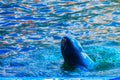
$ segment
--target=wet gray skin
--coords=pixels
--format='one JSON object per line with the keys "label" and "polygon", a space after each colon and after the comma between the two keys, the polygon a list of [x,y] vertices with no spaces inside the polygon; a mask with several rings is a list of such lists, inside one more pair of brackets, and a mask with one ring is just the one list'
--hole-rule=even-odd
{"label": "wet gray skin", "polygon": [[89,70],[94,68],[95,64],[93,60],[85,53],[84,53],[82,48],[80,44],[77,40],[67,36],[66,36],[62,38],[61,45],[61,49],[62,55],[66,64],[74,68],[80,67],[81,69],[81,67],[84,68],[88,69]]}

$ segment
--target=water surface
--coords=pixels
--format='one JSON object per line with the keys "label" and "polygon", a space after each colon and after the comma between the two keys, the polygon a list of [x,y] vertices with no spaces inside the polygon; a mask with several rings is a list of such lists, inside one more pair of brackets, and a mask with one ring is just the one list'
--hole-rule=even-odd
{"label": "water surface", "polygon": [[[0,1],[0,76],[10,77],[14,76],[18,77],[29,76],[50,77],[57,76],[57,77],[70,76],[120,76],[120,40],[120,9],[120,5],[119,1],[105,0],[107,1],[93,0],[92,1],[86,0],[53,0],[45,1],[33,0],[19,1],[21,0],[16,1],[12,0],[8,2],[7,0],[3,1]],[[83,47],[86,53],[97,63],[98,67],[93,71],[88,72],[80,71],[76,71],[78,70],[72,71],[64,70],[62,67],[64,61],[61,54],[60,48],[60,44],[61,38],[65,35],[70,36],[79,40]]]}

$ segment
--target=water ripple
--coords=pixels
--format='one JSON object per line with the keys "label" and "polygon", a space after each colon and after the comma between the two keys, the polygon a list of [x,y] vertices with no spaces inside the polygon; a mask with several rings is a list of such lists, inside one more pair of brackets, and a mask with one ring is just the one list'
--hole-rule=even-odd
{"label": "water ripple", "polygon": [[[0,1],[0,64],[1,62],[0,68],[0,72],[1,72],[0,76],[41,76],[46,75],[44,76],[49,76],[49,75],[52,70],[56,73],[50,76],[57,75],[62,76],[66,74],[71,75],[73,74],[69,73],[67,73],[59,72],[62,70],[57,67],[57,66],[61,66],[61,63],[63,63],[63,59],[62,59],[60,51],[57,49],[60,49],[60,41],[61,39],[64,35],[71,36],[76,39],[80,41],[83,46],[95,46],[95,45],[116,47],[118,50],[120,46],[120,18],[119,13],[120,15],[120,10],[119,8],[120,4],[119,2],[111,1],[89,0],[53,0],[47,1],[31,0],[33,1],[27,0],[28,1],[24,0],[23,1],[19,0],[16,1],[12,0],[9,1],[7,0],[3,1]],[[29,66],[25,65],[26,64],[28,64],[29,62]],[[96,75],[93,72],[92,75]],[[56,59],[58,63],[55,62]],[[22,67],[23,71],[22,69],[18,67]],[[2,74],[3,71],[6,72]],[[5,67],[9,66],[9,68]],[[38,69],[40,66],[40,70]],[[78,75],[80,75],[79,72]]]}

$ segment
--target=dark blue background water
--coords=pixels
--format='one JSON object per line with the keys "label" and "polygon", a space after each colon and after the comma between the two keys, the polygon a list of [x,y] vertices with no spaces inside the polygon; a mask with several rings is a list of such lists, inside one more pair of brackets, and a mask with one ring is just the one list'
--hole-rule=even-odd
{"label": "dark blue background water", "polygon": [[[51,0],[47,1],[31,0],[22,1],[18,0],[16,1],[12,0],[8,1],[6,0],[4,1],[0,1],[0,76],[10,76],[22,77],[25,76],[38,76],[42,77],[63,76],[120,76],[119,61],[120,63],[120,8],[120,3],[116,1],[109,1],[91,0],[93,1],[85,0]],[[86,52],[98,65],[97,69],[91,72],[75,71],[68,71],[64,70],[61,68],[64,61],[61,55],[60,47],[60,43],[61,39],[64,35],[71,36],[76,39],[79,40]]]}

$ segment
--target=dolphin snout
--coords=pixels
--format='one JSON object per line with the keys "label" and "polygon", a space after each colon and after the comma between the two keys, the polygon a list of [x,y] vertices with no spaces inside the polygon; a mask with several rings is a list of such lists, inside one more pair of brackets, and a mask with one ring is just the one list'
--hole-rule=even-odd
{"label": "dolphin snout", "polygon": [[61,43],[61,47],[63,51],[64,47],[65,49],[66,43],[67,40],[63,37]]}

